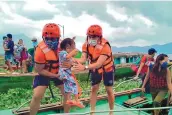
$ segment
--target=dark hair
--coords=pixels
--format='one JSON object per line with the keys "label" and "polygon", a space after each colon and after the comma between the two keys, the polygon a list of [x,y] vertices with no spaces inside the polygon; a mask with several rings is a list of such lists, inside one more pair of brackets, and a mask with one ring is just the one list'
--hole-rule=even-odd
{"label": "dark hair", "polygon": [[161,54],[165,56],[163,57],[167,57],[169,56],[165,54]]}
{"label": "dark hair", "polygon": [[3,36],[3,40],[4,40],[8,37],[5,36]]}
{"label": "dark hair", "polygon": [[152,70],[153,74],[158,77],[161,76],[166,77],[167,73],[167,69],[165,68],[161,68],[160,72],[159,69],[160,64],[161,66],[160,61],[164,60],[165,57],[164,54],[161,54],[157,56],[155,63]]}
{"label": "dark hair", "polygon": [[150,48],[148,51],[148,54],[151,55],[155,53],[157,53],[157,52],[154,48]]}
{"label": "dark hair", "polygon": [[60,48],[64,50],[66,50],[67,46],[70,45],[70,46],[75,43],[73,39],[69,38],[65,38],[64,41],[63,39],[60,45]]}
{"label": "dark hair", "polygon": [[9,38],[12,38],[12,34],[7,34],[8,39]]}
{"label": "dark hair", "polygon": [[23,43],[23,39],[19,39],[18,43],[19,45],[19,41],[22,41]]}

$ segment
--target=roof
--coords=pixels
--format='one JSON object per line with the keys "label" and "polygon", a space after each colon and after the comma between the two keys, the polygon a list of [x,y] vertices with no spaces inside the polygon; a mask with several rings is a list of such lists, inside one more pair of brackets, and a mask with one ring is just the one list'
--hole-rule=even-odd
{"label": "roof", "polygon": [[113,57],[117,58],[120,57],[126,57],[139,56],[144,55],[144,53],[135,52],[131,52],[125,53],[120,52],[118,53],[113,54]]}

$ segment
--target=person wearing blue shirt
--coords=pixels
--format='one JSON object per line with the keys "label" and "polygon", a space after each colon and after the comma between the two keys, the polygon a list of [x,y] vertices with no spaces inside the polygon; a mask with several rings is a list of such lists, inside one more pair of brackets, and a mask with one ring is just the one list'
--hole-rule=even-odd
{"label": "person wearing blue shirt", "polygon": [[14,51],[14,42],[12,40],[12,34],[7,34],[8,43],[7,44],[7,48],[5,50],[5,60],[10,72],[12,72],[13,71],[11,63],[12,63],[14,58],[13,59]]}

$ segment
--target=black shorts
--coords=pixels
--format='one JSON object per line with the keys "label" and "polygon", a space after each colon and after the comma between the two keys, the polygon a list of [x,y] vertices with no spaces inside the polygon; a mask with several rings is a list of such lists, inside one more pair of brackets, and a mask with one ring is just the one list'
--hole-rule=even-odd
{"label": "black shorts", "polygon": [[97,73],[93,72],[92,71],[90,75],[91,77],[91,85],[93,86],[100,83],[103,78],[104,85],[107,86],[113,86],[114,82],[114,71],[109,71],[111,72],[107,72],[103,74],[104,75]]}
{"label": "black shorts", "polygon": [[33,88],[36,88],[38,86],[49,86],[50,81],[53,81],[55,85],[56,86],[64,84],[63,83],[63,81],[62,81],[57,78],[51,78],[39,75],[35,76],[33,83]]}

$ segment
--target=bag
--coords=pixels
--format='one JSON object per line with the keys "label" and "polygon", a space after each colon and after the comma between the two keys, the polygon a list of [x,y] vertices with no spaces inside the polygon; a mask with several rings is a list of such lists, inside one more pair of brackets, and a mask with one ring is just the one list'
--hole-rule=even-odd
{"label": "bag", "polygon": [[[130,66],[130,67],[133,72],[137,73],[138,70],[142,59],[144,56],[140,57]],[[148,59],[149,58],[146,58],[146,62],[144,63],[147,63]],[[143,71],[139,72],[142,73],[142,72]]]}
{"label": "bag", "polygon": [[136,73],[137,73],[141,60],[143,56],[141,58],[139,57],[130,67],[132,70],[133,71]]}

